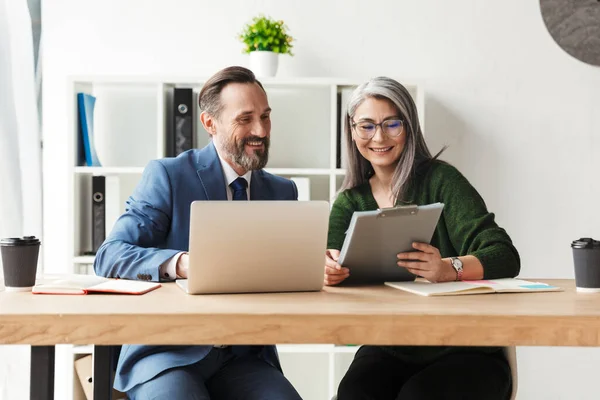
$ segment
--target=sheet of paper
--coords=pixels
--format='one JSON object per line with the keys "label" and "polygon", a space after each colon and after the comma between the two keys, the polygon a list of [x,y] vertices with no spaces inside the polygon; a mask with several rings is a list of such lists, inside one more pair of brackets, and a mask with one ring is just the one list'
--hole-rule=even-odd
{"label": "sheet of paper", "polygon": [[437,295],[445,293],[452,293],[476,291],[481,291],[481,289],[485,290],[485,287],[479,286],[465,282],[454,282],[432,283],[420,281],[416,281],[412,282],[386,282],[386,285],[399,289],[414,293],[428,296],[433,295]]}

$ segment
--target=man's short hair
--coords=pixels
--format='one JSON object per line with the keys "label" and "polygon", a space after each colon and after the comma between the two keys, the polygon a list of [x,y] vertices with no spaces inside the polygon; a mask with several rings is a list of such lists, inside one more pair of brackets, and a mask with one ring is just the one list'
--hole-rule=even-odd
{"label": "man's short hair", "polygon": [[223,69],[216,73],[206,81],[200,92],[198,101],[200,110],[206,112],[216,118],[218,117],[223,107],[220,97],[222,91],[225,86],[231,83],[246,83],[250,84],[255,83],[259,85],[264,92],[264,87],[256,78],[253,72],[246,68],[238,66],[232,66]]}

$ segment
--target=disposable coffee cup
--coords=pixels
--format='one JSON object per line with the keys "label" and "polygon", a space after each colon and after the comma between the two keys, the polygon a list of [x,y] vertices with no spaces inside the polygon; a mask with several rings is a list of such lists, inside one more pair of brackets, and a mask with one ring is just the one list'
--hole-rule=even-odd
{"label": "disposable coffee cup", "polygon": [[600,242],[591,238],[582,238],[572,242],[571,245],[573,253],[574,265],[575,270],[576,290],[579,292],[586,292],[591,293],[600,292]]}
{"label": "disposable coffee cup", "polygon": [[40,243],[39,239],[34,236],[26,236],[22,238],[6,238],[0,240],[0,247],[4,276],[5,289],[8,291],[30,291],[35,284]]}

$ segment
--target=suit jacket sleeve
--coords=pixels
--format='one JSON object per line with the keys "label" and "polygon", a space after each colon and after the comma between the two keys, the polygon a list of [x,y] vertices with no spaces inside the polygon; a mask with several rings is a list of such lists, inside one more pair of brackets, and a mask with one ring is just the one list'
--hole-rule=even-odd
{"label": "suit jacket sleeve", "polygon": [[172,191],[169,176],[164,166],[158,161],[151,161],[144,171],[141,181],[126,203],[126,211],[117,221],[111,233],[99,249],[95,258],[94,267],[96,274],[105,277],[159,281],[159,270],[161,265],[179,252],[180,250],[159,248],[169,233],[171,223],[173,206]]}
{"label": "suit jacket sleeve", "polygon": [[294,181],[290,180],[290,181],[292,185],[293,195],[293,200],[298,200],[298,192],[297,187]]}

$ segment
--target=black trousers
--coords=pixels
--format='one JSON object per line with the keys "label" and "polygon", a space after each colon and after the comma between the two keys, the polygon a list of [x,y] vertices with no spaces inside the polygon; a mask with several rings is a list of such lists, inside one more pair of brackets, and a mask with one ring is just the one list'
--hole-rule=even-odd
{"label": "black trousers", "polygon": [[444,356],[429,364],[417,364],[407,363],[378,346],[363,346],[358,351],[348,371],[342,380],[338,389],[338,400],[434,400],[438,399],[451,400],[455,399],[468,400],[508,400],[511,393],[511,372],[507,361],[501,351],[491,354],[466,350]]}

